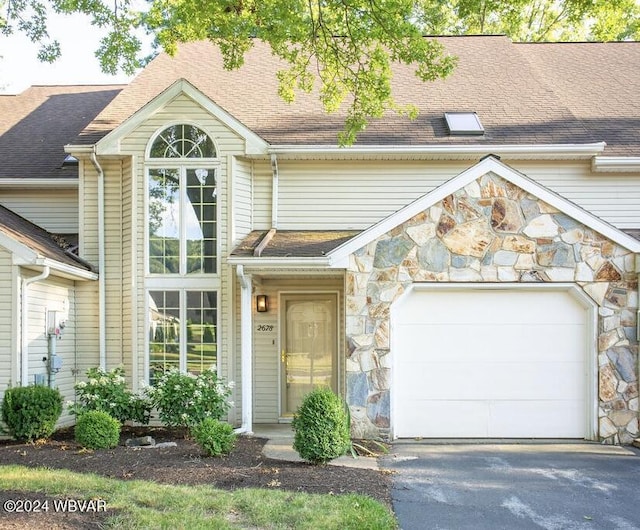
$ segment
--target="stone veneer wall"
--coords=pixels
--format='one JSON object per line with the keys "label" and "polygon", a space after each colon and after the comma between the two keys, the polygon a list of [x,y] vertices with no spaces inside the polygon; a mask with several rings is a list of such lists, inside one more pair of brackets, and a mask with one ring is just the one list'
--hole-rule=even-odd
{"label": "stone veneer wall", "polygon": [[638,392],[637,369],[638,349],[635,326],[635,313],[638,306],[636,273],[633,254],[506,180],[490,173],[469,184],[351,255],[346,277],[347,398],[351,411],[353,436],[361,438],[388,437],[390,424],[390,374],[392,364],[390,346],[390,307],[413,282],[575,282],[598,305],[599,438],[609,443],[630,443],[638,434]]}

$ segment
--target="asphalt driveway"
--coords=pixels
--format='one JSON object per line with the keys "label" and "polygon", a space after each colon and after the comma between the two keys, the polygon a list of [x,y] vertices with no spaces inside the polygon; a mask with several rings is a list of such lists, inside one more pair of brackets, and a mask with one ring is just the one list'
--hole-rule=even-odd
{"label": "asphalt driveway", "polygon": [[640,529],[640,449],[593,444],[429,444],[401,441],[394,444],[392,453],[381,460],[381,467],[394,471],[393,506],[402,530],[455,529],[532,529],[569,530]]}

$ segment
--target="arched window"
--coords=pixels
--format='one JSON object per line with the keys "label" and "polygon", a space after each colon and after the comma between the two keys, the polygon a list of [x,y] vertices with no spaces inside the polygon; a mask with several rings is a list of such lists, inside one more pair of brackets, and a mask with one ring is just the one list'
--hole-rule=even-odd
{"label": "arched window", "polygon": [[201,129],[191,124],[178,124],[166,128],[156,137],[151,145],[147,165],[148,273],[163,275],[182,275],[213,274],[217,273],[217,212],[216,151],[214,141]]}
{"label": "arched window", "polygon": [[214,158],[217,156],[215,146],[212,140],[206,133],[196,126],[188,124],[180,124],[170,126],[163,130],[156,138],[151,147],[149,157],[153,159],[180,158]]}

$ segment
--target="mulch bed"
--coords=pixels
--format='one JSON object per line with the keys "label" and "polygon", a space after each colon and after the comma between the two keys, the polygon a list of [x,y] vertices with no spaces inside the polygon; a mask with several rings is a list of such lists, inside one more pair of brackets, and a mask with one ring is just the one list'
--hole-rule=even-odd
{"label": "mulch bed", "polygon": [[[206,457],[196,443],[185,437],[183,433],[163,428],[144,427],[124,429],[119,447],[109,450],[86,451],[74,441],[72,429],[59,431],[46,443],[27,444],[0,440],[0,465],[16,464],[32,467],[45,467],[53,469],[65,469],[82,473],[93,473],[119,480],[148,480],[160,483],[185,485],[206,484],[219,489],[258,488],[277,489],[298,492],[330,494],[358,493],[368,495],[391,507],[391,479],[386,472],[331,465],[318,466],[270,459],[263,456],[262,449],[266,442],[263,438],[240,436],[232,453],[221,457]],[[96,528],[110,513],[67,513],[7,513],[2,507],[7,499],[45,500],[43,495],[6,491],[0,491],[0,529],[46,528],[54,530]],[[178,443],[176,447],[145,448],[141,447],[125,447],[125,439],[150,434],[157,443],[170,441]]]}

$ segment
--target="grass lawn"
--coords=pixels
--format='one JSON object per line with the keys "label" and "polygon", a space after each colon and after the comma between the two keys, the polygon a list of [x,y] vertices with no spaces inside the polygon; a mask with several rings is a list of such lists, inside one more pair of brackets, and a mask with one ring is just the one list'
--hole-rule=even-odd
{"label": "grass lawn", "polygon": [[145,481],[124,481],[106,478],[91,474],[81,474],[63,470],[37,469],[20,466],[0,466],[0,489],[44,494],[80,500],[100,499],[106,501],[109,528],[145,529],[156,528],[179,529],[231,529],[235,528],[315,530],[324,529],[384,530],[398,528],[392,511],[369,497],[352,494],[346,495],[314,495],[262,489],[240,489],[232,492],[205,486],[174,486]]}

